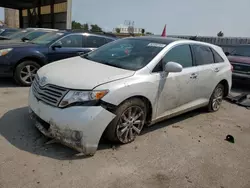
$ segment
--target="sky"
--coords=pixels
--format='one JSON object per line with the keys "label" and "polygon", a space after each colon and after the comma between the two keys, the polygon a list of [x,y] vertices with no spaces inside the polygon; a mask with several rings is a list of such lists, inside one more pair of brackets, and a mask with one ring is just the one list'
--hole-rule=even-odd
{"label": "sky", "polygon": [[[124,23],[125,20],[130,20],[134,21],[136,27],[145,28],[146,31],[157,34],[161,33],[165,24],[167,24],[167,34],[172,35],[195,35],[216,36],[219,31],[223,31],[224,36],[239,36],[243,37],[247,36],[250,37],[250,24],[248,24],[250,0],[242,0],[238,1],[232,0],[158,0],[151,1],[139,0],[110,0],[106,1],[100,0],[72,0],[72,19],[82,23],[88,23],[97,24],[106,30],[111,30],[119,25]],[[3,10],[0,8],[0,20],[3,20]]]}

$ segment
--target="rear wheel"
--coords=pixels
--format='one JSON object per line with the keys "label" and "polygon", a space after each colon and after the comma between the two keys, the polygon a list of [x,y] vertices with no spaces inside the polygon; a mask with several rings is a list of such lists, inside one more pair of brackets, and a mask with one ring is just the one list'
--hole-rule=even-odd
{"label": "rear wheel", "polygon": [[41,66],[37,63],[33,61],[27,60],[29,61],[24,61],[19,64],[16,68],[14,74],[14,78],[17,83],[18,84],[22,86],[30,86],[35,77],[37,71],[40,67]]}
{"label": "rear wheel", "polygon": [[142,100],[135,98],[136,99],[131,99],[126,101],[120,105],[116,111],[116,116],[114,120],[110,123],[106,130],[105,135],[106,133],[106,138],[111,141],[120,143],[125,144],[129,143],[135,140],[136,136],[139,135],[145,123],[146,117],[146,106]]}
{"label": "rear wheel", "polygon": [[213,112],[218,111],[221,105],[225,91],[225,87],[221,84],[218,84],[214,90],[212,95],[210,99],[209,105],[208,106],[208,110],[209,112]]}

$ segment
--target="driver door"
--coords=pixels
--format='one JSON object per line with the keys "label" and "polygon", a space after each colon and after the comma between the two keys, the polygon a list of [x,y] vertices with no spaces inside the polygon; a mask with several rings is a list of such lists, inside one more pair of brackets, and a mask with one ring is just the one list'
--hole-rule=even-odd
{"label": "driver door", "polygon": [[[156,77],[156,83],[158,84],[157,99],[157,118],[164,117],[181,110],[188,108],[189,104],[196,100],[194,93],[197,84],[198,72],[197,67],[194,66],[192,56],[191,49],[188,44],[183,44],[174,47],[170,49],[162,60],[155,68],[153,71]],[[172,61],[180,64],[183,66],[183,70],[180,72],[172,73],[168,73],[162,70],[166,63]]]}
{"label": "driver door", "polygon": [[[51,62],[59,60],[76,56],[78,56],[80,52],[84,52],[83,43],[83,35],[77,34],[72,34],[74,35],[69,35],[62,38],[50,46],[48,56],[49,62]],[[57,47],[52,47],[55,46]]]}

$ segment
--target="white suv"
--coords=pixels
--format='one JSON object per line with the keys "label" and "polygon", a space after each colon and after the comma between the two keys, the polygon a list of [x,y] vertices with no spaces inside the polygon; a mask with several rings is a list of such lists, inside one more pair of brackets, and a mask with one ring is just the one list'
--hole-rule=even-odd
{"label": "white suv", "polygon": [[135,137],[139,134],[145,125],[151,125],[157,122],[200,107],[206,107],[210,111],[217,111],[221,105],[222,99],[230,92],[232,72],[230,63],[220,47],[210,44],[193,41],[159,37],[137,37],[118,40],[105,45],[94,51],[82,56],[67,59],[46,65],[39,70],[30,90],[29,102],[31,117],[36,120],[35,126],[45,135],[52,138],[85,154],[92,155],[96,152],[100,138],[103,134],[109,140],[125,144],[134,141]]}

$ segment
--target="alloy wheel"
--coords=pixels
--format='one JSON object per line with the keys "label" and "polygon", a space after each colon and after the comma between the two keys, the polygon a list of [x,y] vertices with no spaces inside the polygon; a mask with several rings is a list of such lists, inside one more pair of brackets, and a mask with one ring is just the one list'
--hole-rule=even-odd
{"label": "alloy wheel", "polygon": [[217,87],[214,93],[214,97],[212,101],[212,107],[214,111],[217,111],[219,109],[223,99],[223,88],[221,87]]}
{"label": "alloy wheel", "polygon": [[27,84],[31,84],[35,77],[36,73],[38,69],[38,68],[32,65],[28,65],[24,66],[21,70],[20,75],[21,80]]}
{"label": "alloy wheel", "polygon": [[142,108],[138,106],[132,106],[128,108],[121,114],[120,119],[119,119],[116,132],[117,133],[117,137],[121,143],[128,143],[134,140],[137,135],[139,135],[143,127],[145,119],[145,114]]}

